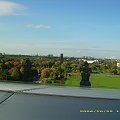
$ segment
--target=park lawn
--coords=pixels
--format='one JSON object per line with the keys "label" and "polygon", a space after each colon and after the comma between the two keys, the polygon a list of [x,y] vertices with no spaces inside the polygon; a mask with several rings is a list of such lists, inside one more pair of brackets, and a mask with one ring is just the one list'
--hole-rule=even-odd
{"label": "park lawn", "polygon": [[111,76],[113,75],[109,76],[106,76],[102,75],[104,76],[100,75],[96,76],[92,75],[90,78],[92,86],[95,87],[105,87],[116,88],[120,88],[120,76]]}
{"label": "park lawn", "polygon": [[[91,75],[90,78],[91,83],[92,87],[98,87],[113,88],[119,88],[120,90],[120,76],[114,76],[110,75],[112,76],[108,75],[110,76],[106,75],[107,76],[103,75]],[[74,76],[69,77],[68,80],[65,81],[65,84],[68,85],[79,86],[80,84],[81,76],[74,75]]]}
{"label": "park lawn", "polygon": [[77,75],[73,75],[69,77],[65,82],[66,86],[67,85],[79,86],[80,85],[80,81],[81,77]]}

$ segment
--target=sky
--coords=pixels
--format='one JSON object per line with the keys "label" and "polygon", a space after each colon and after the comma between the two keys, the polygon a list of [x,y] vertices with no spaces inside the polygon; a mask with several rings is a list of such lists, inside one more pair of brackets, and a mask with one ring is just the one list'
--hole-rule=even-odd
{"label": "sky", "polygon": [[0,52],[10,54],[26,54],[35,55],[33,54],[46,55],[51,54],[56,55],[60,55],[62,52],[65,56],[76,57],[89,56],[101,58],[120,58],[120,6],[120,0],[0,0]]}

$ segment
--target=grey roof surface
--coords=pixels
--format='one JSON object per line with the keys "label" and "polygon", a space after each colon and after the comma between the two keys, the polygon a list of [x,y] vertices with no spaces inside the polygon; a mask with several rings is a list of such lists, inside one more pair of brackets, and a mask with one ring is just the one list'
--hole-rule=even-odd
{"label": "grey roof surface", "polygon": [[[14,93],[11,97],[8,93],[4,93],[6,97],[7,94],[9,98],[0,104],[0,120],[102,120],[119,120],[120,118],[120,100],[116,100],[98,99],[81,98],[71,97],[51,96],[47,95],[38,95],[32,94]],[[92,112],[85,113],[87,112],[82,112],[80,111],[85,111],[83,110],[87,111],[87,110],[91,111],[91,110],[95,112],[90,113]],[[2,96],[4,94],[0,92],[0,96]],[[101,110],[105,112],[100,112]],[[111,112],[106,112],[108,111],[113,111]]]}
{"label": "grey roof surface", "polygon": [[[102,120],[120,120],[120,90],[108,89],[84,88],[70,87],[60,86],[40,85],[32,84],[12,83],[6,83],[0,82],[0,120]],[[91,111],[93,112],[88,112]]]}

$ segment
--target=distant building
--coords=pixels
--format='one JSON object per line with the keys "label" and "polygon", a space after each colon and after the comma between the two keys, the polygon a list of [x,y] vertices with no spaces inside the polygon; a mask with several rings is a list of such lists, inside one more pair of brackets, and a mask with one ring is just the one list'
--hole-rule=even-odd
{"label": "distant building", "polygon": [[53,54],[49,54],[49,55],[46,56],[50,58],[54,57]]}
{"label": "distant building", "polygon": [[3,55],[4,54],[0,53],[0,57],[3,57]]}
{"label": "distant building", "polygon": [[120,63],[117,63],[117,67],[120,68]]}
{"label": "distant building", "polygon": [[82,59],[83,61],[87,61],[87,63],[91,64],[95,62],[98,62],[98,60],[88,60]]}

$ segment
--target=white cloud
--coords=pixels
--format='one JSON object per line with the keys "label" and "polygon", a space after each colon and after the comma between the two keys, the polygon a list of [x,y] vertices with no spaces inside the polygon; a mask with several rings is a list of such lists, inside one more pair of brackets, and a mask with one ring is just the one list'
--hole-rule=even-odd
{"label": "white cloud", "polygon": [[25,27],[35,29],[50,29],[51,27],[49,25],[39,24],[34,25],[36,24],[29,24]]}
{"label": "white cloud", "polygon": [[0,16],[14,15],[23,15],[22,11],[24,11],[26,9],[23,5],[13,2],[6,1],[2,0],[1,2],[0,0]]}

